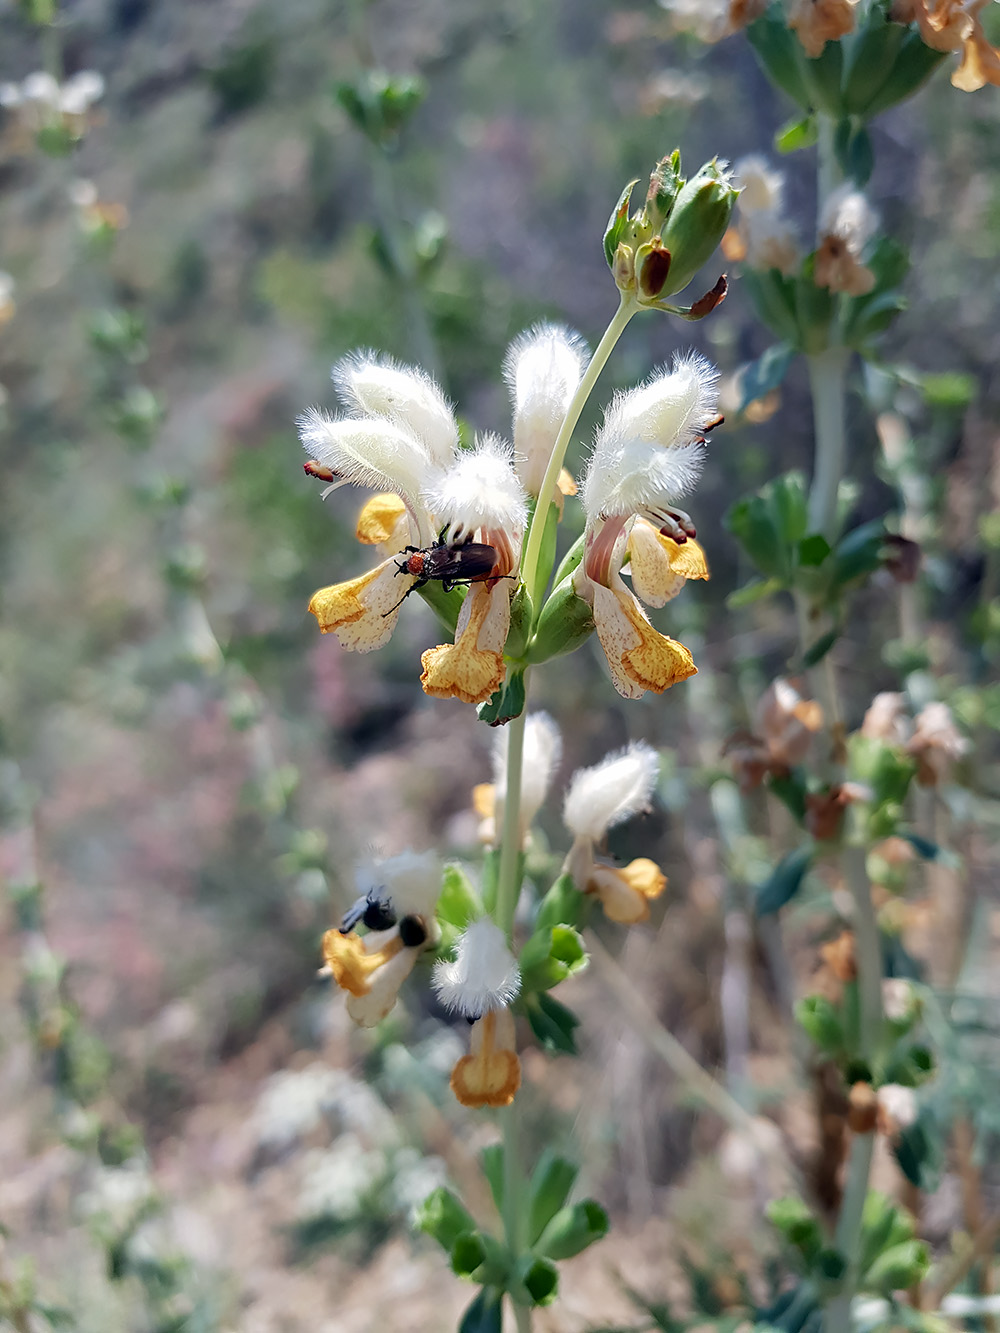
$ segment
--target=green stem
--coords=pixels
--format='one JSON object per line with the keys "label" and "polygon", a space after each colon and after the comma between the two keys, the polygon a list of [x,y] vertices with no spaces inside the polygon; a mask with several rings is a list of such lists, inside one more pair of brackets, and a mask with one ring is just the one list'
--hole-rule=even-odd
{"label": "green stem", "polygon": [[815,440],[815,460],[813,480],[809,498],[808,529],[810,533],[821,533],[832,546],[838,535],[837,505],[839,486],[843,475],[846,455],[845,404],[847,353],[842,347],[828,347],[823,352],[807,357],[812,396]]}
{"label": "green stem", "polygon": [[[822,534],[832,546],[839,535],[838,494],[846,459],[845,405],[848,352],[834,341],[826,349],[807,358],[812,396],[815,437],[815,464],[808,509],[808,531]],[[855,945],[860,1004],[860,1056],[871,1065],[877,1052],[882,1024],[882,965],[880,937],[866,869],[864,846],[852,841],[843,851],[843,870],[853,898]],[[824,1333],[851,1333],[851,1306],[859,1281],[859,1255],[863,1210],[867,1195],[874,1145],[874,1134],[858,1134],[852,1140],[842,1200],[835,1231],[835,1243],[848,1265],[838,1293],[825,1308]],[[820,115],[817,181],[817,215],[822,218],[827,201],[840,180],[834,150],[834,122],[828,117]],[[829,656],[818,682],[830,726],[839,731],[840,712],[836,677]],[[799,600],[800,634],[810,632],[808,609]]]}
{"label": "green stem", "polygon": [[[503,1219],[505,1237],[509,1253],[516,1258],[521,1255],[525,1247],[526,1238],[523,1233],[524,1212],[522,1206],[523,1177],[520,1162],[517,1117],[517,1100],[502,1110],[504,1157],[504,1196]],[[530,1307],[521,1304],[511,1298],[517,1333],[531,1333],[532,1320]]]}
{"label": "green stem", "polygon": [[520,813],[526,710],[508,724],[507,780],[504,798],[495,917],[497,923],[511,940],[515,913],[521,885],[521,855],[522,849]]}
{"label": "green stem", "polygon": [[549,506],[555,496],[557,483],[572,433],[597,380],[613,349],[638,306],[630,294],[622,293],[619,306],[590,361],[566,413],[551,453],[541,486],[533,517],[528,531],[521,566],[521,578],[528,588],[535,588],[538,561]]}
{"label": "green stem", "polygon": [[835,1234],[836,1248],[847,1258],[848,1266],[840,1292],[827,1306],[823,1333],[851,1333],[851,1306],[859,1278],[858,1249],[864,1205],[867,1197],[868,1183],[874,1147],[874,1133],[855,1135],[852,1142],[845,1181],[845,1188]]}

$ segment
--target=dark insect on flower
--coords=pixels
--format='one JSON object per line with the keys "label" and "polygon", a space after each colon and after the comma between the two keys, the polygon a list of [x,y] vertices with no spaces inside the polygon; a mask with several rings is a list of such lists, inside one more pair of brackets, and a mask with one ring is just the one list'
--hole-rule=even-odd
{"label": "dark insect on flower", "polygon": [[399,923],[399,936],[403,945],[408,948],[416,948],[422,946],[427,941],[427,929],[421,917],[414,915],[409,915],[402,918]]}
{"label": "dark insect on flower", "polygon": [[342,935],[349,934],[360,921],[370,930],[377,931],[389,929],[396,924],[397,917],[390,898],[379,896],[381,889],[374,887],[369,889],[366,895],[359,897],[344,916],[339,929]]}
{"label": "dark insect on flower", "polygon": [[416,577],[415,581],[392,608],[385,615],[393,614],[410,593],[424,586],[431,580],[440,580],[446,592],[462,584],[484,581],[490,577],[496,564],[497,556],[496,548],[488,544],[469,541],[459,544],[450,544],[439,538],[431,547],[422,549],[411,546],[404,547],[401,559],[397,563],[397,573]]}

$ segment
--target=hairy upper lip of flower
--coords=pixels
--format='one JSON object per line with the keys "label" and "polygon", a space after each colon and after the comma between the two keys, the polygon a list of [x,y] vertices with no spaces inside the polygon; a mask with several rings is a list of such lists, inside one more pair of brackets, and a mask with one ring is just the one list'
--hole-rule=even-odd
{"label": "hairy upper lip of flower", "polygon": [[[581,493],[587,518],[584,558],[575,578],[576,592],[593,606],[595,627],[609,661],[615,686],[625,697],[637,697],[649,688],[659,692],[696,671],[688,650],[654,630],[635,596],[619,577],[629,549],[631,531],[637,520],[649,520],[676,548],[694,540],[694,527],[686,513],[675,508],[675,500],[693,487],[701,468],[705,450],[704,432],[716,423],[718,373],[703,357],[690,353],[675,360],[670,372],[656,374],[645,384],[614,399],[598,432]],[[676,576],[680,572],[665,545],[659,573],[648,569],[645,584],[652,605],[661,605],[677,591]],[[703,557],[696,577],[708,577]]]}
{"label": "hairy upper lip of flower", "polygon": [[383,645],[391,635],[403,598],[419,577],[391,557],[407,543],[391,513],[393,494],[405,508],[410,545],[423,551],[439,539],[452,546],[474,541],[493,547],[496,558],[490,578],[472,585],[461,614],[455,641],[424,653],[422,682],[427,693],[479,702],[490,696],[504,678],[503,649],[508,629],[516,574],[527,517],[527,501],[517,475],[510,446],[495,436],[480,437],[472,449],[461,449],[454,413],[438,386],[422,371],[362,352],[344,359],[334,367],[333,376],[344,406],[362,414],[335,418],[313,408],[298,420],[303,443],[316,464],[315,473],[335,476],[334,486],[353,483],[379,490],[379,513],[364,511],[358,533],[365,540],[384,538],[391,549],[382,564],[356,578],[317,591],[309,605],[324,633],[334,632],[345,647],[365,652]]}

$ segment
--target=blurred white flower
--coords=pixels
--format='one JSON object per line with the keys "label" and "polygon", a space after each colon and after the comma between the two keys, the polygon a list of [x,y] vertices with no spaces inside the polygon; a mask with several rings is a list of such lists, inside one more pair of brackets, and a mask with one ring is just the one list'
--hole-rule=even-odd
{"label": "blurred white flower", "polygon": [[649,918],[649,901],[661,895],[668,882],[657,865],[648,858],[638,858],[622,868],[598,862],[595,853],[609,829],[648,808],[659,772],[659,755],[652,747],[637,741],[625,749],[610,755],[601,764],[575,772],[564,800],[564,822],[575,838],[564,865],[564,872],[571,876],[580,892],[596,894],[608,918],[630,925]]}

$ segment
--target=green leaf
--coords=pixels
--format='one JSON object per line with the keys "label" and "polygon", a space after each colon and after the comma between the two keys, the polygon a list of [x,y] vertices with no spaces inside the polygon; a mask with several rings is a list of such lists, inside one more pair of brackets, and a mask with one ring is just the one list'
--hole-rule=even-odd
{"label": "green leaf", "polygon": [[804,1201],[796,1196],[788,1196],[772,1201],[765,1209],[765,1214],[787,1243],[800,1251],[807,1260],[811,1261],[823,1247],[823,1231],[818,1221]]}
{"label": "green leaf", "polygon": [[764,272],[747,269],[742,276],[741,281],[763,323],[782,340],[797,348],[800,343],[795,300],[795,282],[775,269]]}
{"label": "green leaf", "polygon": [[784,91],[803,108],[809,108],[812,102],[804,71],[805,59],[801,44],[795,34],[788,29],[780,10],[770,9],[747,27],[746,34],[756,57],[772,83]]}
{"label": "green leaf", "polygon": [[585,534],[581,534],[573,543],[562,559],[554,575],[553,584],[554,588],[566,580],[578,567],[582,561],[585,551]]}
{"label": "green leaf", "polygon": [[609,268],[613,266],[615,253],[629,220],[629,206],[631,194],[638,182],[638,177],[625,186],[614,209],[609,218],[603,239],[604,251]]}
{"label": "green leaf", "polygon": [[758,358],[743,367],[740,374],[741,400],[738,412],[745,412],[749,404],[767,395],[781,384],[796,353],[794,346],[784,341],[772,346]]}
{"label": "green leaf", "polygon": [[758,917],[775,913],[797,894],[813,858],[814,848],[811,843],[806,843],[786,855],[775,867],[768,879],[754,889],[755,909]]}
{"label": "green leaf", "polygon": [[807,567],[817,567],[822,565],[831,551],[830,544],[822,534],[814,533],[803,538],[799,544],[799,565]]}
{"label": "green leaf", "polygon": [[726,607],[732,610],[741,609],[754,604],[782,589],[783,585],[780,580],[773,578],[764,580],[758,577],[726,597]]}
{"label": "green leaf", "polygon": [[900,1131],[893,1145],[893,1152],[900,1169],[908,1181],[918,1188],[924,1189],[928,1187],[927,1169],[931,1153],[931,1144],[919,1120]]}
{"label": "green leaf", "polygon": [[546,1147],[531,1177],[528,1194],[529,1244],[534,1246],[549,1223],[564,1205],[575,1182],[579,1169],[575,1163]]}
{"label": "green leaf", "polygon": [[922,859],[932,862],[936,862],[945,856],[944,850],[937,844],[923,836],[910,831],[899,830],[899,835],[912,845]]}
{"label": "green leaf", "polygon": [[806,797],[807,791],[805,778],[801,769],[793,769],[786,773],[770,775],[767,780],[767,787],[788,809],[800,824],[804,819],[806,812]]}
{"label": "green leaf", "polygon": [[475,1231],[475,1221],[455,1195],[443,1187],[439,1187],[424,1200],[417,1212],[415,1223],[416,1228],[432,1236],[445,1250],[450,1251],[460,1236]]}
{"label": "green leaf", "polygon": [[844,176],[861,188],[867,183],[874,165],[874,158],[870,136],[863,124],[858,124],[849,117],[843,117],[836,127],[834,147],[838,163]]}
{"label": "green leaf", "polygon": [[811,113],[805,117],[788,122],[777,131],[774,138],[774,145],[777,152],[786,155],[811,147],[818,141],[818,125],[816,115]]}
{"label": "green leaf", "polygon": [[486,1250],[483,1238],[477,1231],[463,1233],[458,1236],[451,1247],[451,1270],[459,1277],[470,1278],[483,1263],[486,1257]]}
{"label": "green leaf", "polygon": [[835,626],[817,639],[803,653],[802,662],[805,667],[810,667],[821,661],[832,648],[840,636],[842,631],[840,626]]}
{"label": "green leaf", "polygon": [[570,1009],[544,991],[528,997],[525,1008],[529,1023],[535,1036],[547,1051],[558,1054],[579,1055],[575,1039],[575,1031],[580,1021]]}
{"label": "green leaf", "polygon": [[502,1304],[503,1292],[489,1287],[483,1287],[466,1310],[459,1325],[458,1333],[502,1333]]}
{"label": "green leaf", "polygon": [[480,1155],[480,1162],[485,1176],[489,1185],[494,1204],[498,1212],[502,1214],[503,1210],[504,1190],[504,1148],[501,1142],[485,1146]]}
{"label": "green leaf", "polygon": [[561,874],[539,903],[534,925],[535,931],[559,925],[578,927],[583,923],[589,904],[586,898],[577,888],[571,874]]}
{"label": "green leaf", "polygon": [[790,586],[798,543],[806,536],[807,518],[807,501],[805,485],[801,474],[794,472],[775,479],[753,496],[746,497],[733,505],[724,517],[724,525],[741,543],[762,574],[779,581],[782,587]]}
{"label": "green leaf", "polygon": [[921,1280],[928,1270],[930,1262],[927,1246],[919,1240],[909,1240],[883,1251],[870,1267],[864,1277],[863,1284],[866,1289],[888,1294],[896,1290],[908,1288]]}
{"label": "green leaf", "polygon": [[795,1006],[795,1016],[809,1037],[820,1050],[831,1055],[840,1055],[844,1042],[844,1034],[841,1019],[832,1003],[825,996],[815,995],[806,997]]}
{"label": "green leaf", "polygon": [[436,914],[439,920],[453,926],[459,931],[463,930],[470,921],[483,915],[483,906],[476,891],[468,877],[460,866],[450,863],[444,867],[441,893],[438,899]]}
{"label": "green leaf", "polygon": [[838,118],[842,115],[841,85],[843,70],[843,49],[840,41],[827,41],[820,55],[816,58],[806,58],[803,62],[806,83],[810,93],[812,107]]}
{"label": "green leaf", "polygon": [[560,1209],[554,1215],[537,1242],[539,1251],[554,1260],[563,1260],[574,1256],[607,1234],[609,1223],[607,1212],[593,1200],[585,1200]]}
{"label": "green leaf", "polygon": [[882,517],[861,525],[846,534],[838,543],[834,552],[834,563],[832,579],[833,586],[840,588],[861,578],[879,568],[881,561],[881,554],[885,541],[885,522]]}
{"label": "green leaf", "polygon": [[531,605],[536,607],[541,605],[554,561],[560,516],[560,506],[553,501],[549,505],[544,525],[542,539],[536,569],[535,585],[529,590]]}
{"label": "green leaf", "polygon": [[555,1300],[558,1290],[558,1273],[554,1264],[546,1258],[528,1255],[518,1265],[518,1278],[530,1297],[533,1304],[539,1307],[550,1304]]}
{"label": "green leaf", "polygon": [[519,958],[523,988],[525,992],[546,991],[585,967],[588,960],[581,935],[573,928],[564,924],[535,931],[525,945]]}
{"label": "green leaf", "polygon": [[479,705],[477,712],[479,718],[491,726],[499,726],[504,725],[523,712],[526,700],[524,673],[523,669],[509,672],[507,678],[489,700]]}

